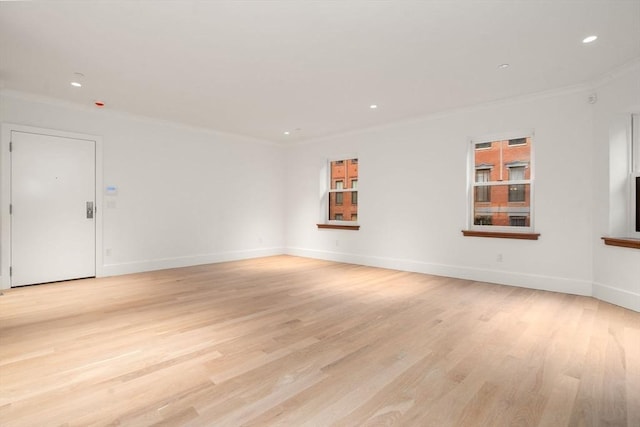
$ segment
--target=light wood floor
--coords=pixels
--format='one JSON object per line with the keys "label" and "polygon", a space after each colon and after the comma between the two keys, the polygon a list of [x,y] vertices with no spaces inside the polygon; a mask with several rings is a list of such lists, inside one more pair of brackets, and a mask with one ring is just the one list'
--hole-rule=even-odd
{"label": "light wood floor", "polygon": [[405,426],[640,426],[640,314],[590,298],[284,256],[108,278],[60,283],[8,290],[0,299],[0,426],[172,425],[215,426],[353,426],[364,425]]}

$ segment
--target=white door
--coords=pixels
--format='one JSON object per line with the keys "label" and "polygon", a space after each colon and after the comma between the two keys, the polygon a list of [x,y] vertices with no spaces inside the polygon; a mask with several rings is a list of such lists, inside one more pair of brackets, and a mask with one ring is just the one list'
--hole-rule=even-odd
{"label": "white door", "polygon": [[95,151],[95,141],[68,138],[39,134],[11,131],[11,286],[18,286],[95,276]]}

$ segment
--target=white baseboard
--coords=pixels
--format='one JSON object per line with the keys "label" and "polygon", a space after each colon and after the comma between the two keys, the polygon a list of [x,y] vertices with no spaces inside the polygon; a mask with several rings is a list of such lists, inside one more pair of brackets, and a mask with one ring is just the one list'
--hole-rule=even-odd
{"label": "white baseboard", "polygon": [[182,267],[247,259],[286,254],[296,256],[406,271],[492,283],[572,294],[590,296],[640,313],[640,294],[635,293],[599,283],[592,283],[588,281],[547,276],[516,273],[497,270],[480,269],[423,262],[412,260],[349,254],[329,251],[323,251],[298,248],[265,248],[259,249],[225,252],[221,253],[123,263],[103,265],[102,276],[111,276]]}
{"label": "white baseboard", "polygon": [[113,264],[104,264],[101,276],[111,276],[136,273],[150,271],[191,266],[247,259],[278,255],[282,255],[285,251],[281,248],[264,248],[258,249],[224,252],[220,253],[151,260],[144,260],[132,262]]}
{"label": "white baseboard", "polygon": [[593,296],[598,299],[604,301],[638,312],[640,312],[640,294],[635,293],[610,286],[599,283],[593,283]]}
{"label": "white baseboard", "polygon": [[518,273],[497,270],[481,269],[421,262],[419,261],[347,254],[327,251],[321,251],[298,248],[287,248],[285,253],[292,255],[341,262],[406,271],[492,283],[571,294],[587,296],[592,296],[592,285],[590,281],[547,276]]}

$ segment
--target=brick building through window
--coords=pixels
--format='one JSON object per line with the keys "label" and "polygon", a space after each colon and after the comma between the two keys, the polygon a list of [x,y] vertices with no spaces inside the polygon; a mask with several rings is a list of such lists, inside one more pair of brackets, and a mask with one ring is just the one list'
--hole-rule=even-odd
{"label": "brick building through window", "polygon": [[329,202],[329,220],[346,221],[357,221],[358,211],[358,195],[357,191],[358,175],[358,159],[352,159],[330,161],[330,179]]}
{"label": "brick building through window", "polygon": [[531,227],[531,137],[521,138],[474,143],[473,220],[473,225],[507,226],[512,227]]}

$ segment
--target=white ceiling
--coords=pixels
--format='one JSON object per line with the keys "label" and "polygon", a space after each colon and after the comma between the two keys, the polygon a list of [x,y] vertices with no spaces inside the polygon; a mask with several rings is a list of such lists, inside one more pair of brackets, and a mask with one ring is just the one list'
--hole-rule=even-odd
{"label": "white ceiling", "polygon": [[[327,1],[220,1],[93,1],[0,2],[0,87],[90,105],[97,99],[105,101],[107,108],[279,142],[314,138],[504,98],[589,82],[640,57],[640,0],[569,0]],[[69,84],[74,72],[84,73],[84,86],[78,90]],[[594,33],[600,38],[587,46],[581,40]],[[501,63],[510,63],[509,69],[497,69]],[[380,105],[375,111],[368,107],[373,103]]]}

